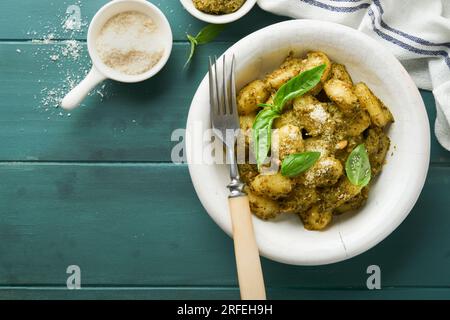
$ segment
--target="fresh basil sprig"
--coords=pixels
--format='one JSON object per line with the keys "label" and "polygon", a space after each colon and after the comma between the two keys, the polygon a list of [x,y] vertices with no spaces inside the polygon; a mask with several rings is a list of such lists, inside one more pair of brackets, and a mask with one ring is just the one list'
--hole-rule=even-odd
{"label": "fresh basil sprig", "polygon": [[303,72],[289,81],[279,88],[274,97],[273,102],[275,108],[281,113],[285,104],[289,101],[306,93],[315,87],[319,83],[325,69],[327,65],[323,64]]}
{"label": "fresh basil sprig", "polygon": [[190,53],[188,58],[184,66],[185,68],[192,59],[194,55],[196,47],[200,45],[208,43],[215,39],[221,32],[225,27],[227,25],[221,24],[210,24],[200,30],[200,31],[195,37],[187,33],[187,38],[189,41],[191,46],[190,49]]}
{"label": "fresh basil sprig", "polygon": [[271,144],[271,132],[273,121],[281,115],[269,107],[260,111],[255,119],[252,129],[253,140],[254,146],[254,154],[259,168],[266,158],[269,152]]}
{"label": "fresh basil sprig", "polygon": [[287,157],[283,159],[281,167],[281,175],[288,177],[292,177],[296,176],[312,167],[317,161],[320,158],[321,154],[320,152],[304,152],[302,153],[297,153],[288,155]]}
{"label": "fresh basil sprig", "polygon": [[325,69],[326,65],[324,64],[303,72],[289,81],[279,88],[274,97],[273,104],[261,104],[257,105],[265,108],[259,112],[253,124],[253,134],[254,152],[258,168],[263,164],[269,152],[271,145],[271,132],[273,120],[281,115],[284,105],[289,101],[306,93],[313,88],[319,83]]}
{"label": "fresh basil sprig", "polygon": [[364,144],[360,144],[351,152],[346,162],[345,167],[346,173],[349,180],[352,184],[357,186],[364,187],[368,185],[371,179],[371,167],[368,154],[366,148]]}

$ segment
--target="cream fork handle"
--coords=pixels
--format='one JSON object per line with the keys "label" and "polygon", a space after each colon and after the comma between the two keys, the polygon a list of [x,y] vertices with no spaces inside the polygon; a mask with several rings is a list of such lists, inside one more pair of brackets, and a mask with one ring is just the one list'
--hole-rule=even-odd
{"label": "cream fork handle", "polygon": [[242,300],[266,300],[266,295],[259,253],[255,238],[248,197],[247,196],[229,197],[229,205],[232,222],[234,245],[239,285]]}

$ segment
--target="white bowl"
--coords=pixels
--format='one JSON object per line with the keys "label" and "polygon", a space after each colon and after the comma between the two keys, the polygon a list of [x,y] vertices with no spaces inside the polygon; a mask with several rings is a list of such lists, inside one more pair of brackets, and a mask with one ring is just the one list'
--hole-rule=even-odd
{"label": "white bowl", "polygon": [[256,4],[257,0],[248,0],[243,4],[241,8],[234,12],[229,14],[218,15],[208,14],[201,11],[197,9],[194,5],[192,0],[180,0],[181,3],[186,10],[192,15],[198,19],[209,23],[216,24],[223,24],[230,23],[239,19],[249,12],[253,7]]}
{"label": "white bowl", "polygon": [[[253,216],[257,241],[261,254],[270,259],[285,263],[299,265],[316,265],[334,263],[357,255],[373,247],[397,228],[410,212],[418,198],[426,178],[430,153],[430,139],[428,118],[420,93],[410,77],[395,57],[379,43],[358,31],[338,24],[309,20],[291,20],[264,28],[242,39],[226,51],[226,55],[235,54],[237,62],[237,87],[241,87],[250,81],[262,76],[268,71],[278,67],[291,49],[300,56],[310,50],[321,50],[328,54],[331,59],[344,64],[355,81],[364,81],[390,108],[396,120],[388,132],[392,142],[384,169],[373,185],[366,205],[355,213],[349,213],[336,217],[329,228],[322,232],[306,231],[297,216],[284,214],[274,221],[263,221]],[[210,128],[208,82],[205,76],[193,99],[187,122],[186,152],[191,178],[200,200],[211,217],[227,234],[231,235],[232,230],[227,203],[229,174],[227,165],[212,165],[194,162],[204,146],[201,136],[191,133],[191,128],[200,122],[204,128]]]}
{"label": "white bowl", "polygon": [[[108,3],[101,8],[94,16],[90,24],[87,37],[87,44],[89,53],[93,63],[101,73],[105,75],[109,78],[120,82],[131,83],[140,82],[149,79],[158,73],[166,64],[171,54],[173,43],[173,37],[170,25],[163,12],[155,5],[149,2],[140,0],[116,0]],[[100,33],[102,28],[108,20],[116,15],[127,11],[137,11],[149,16],[157,27],[158,39],[159,43],[164,51],[162,56],[158,63],[149,70],[141,74],[135,75],[128,75],[120,72],[104,64],[99,55],[96,48],[96,41]]]}
{"label": "white bowl", "polygon": [[[157,74],[166,64],[171,54],[173,43],[173,38],[170,25],[166,17],[158,7],[146,1],[138,0],[114,0],[104,5],[94,16],[90,24],[87,37],[87,45],[89,54],[93,64],[91,70],[82,81],[65,96],[61,103],[61,107],[66,110],[71,110],[79,106],[81,102],[96,85],[108,78],[121,82],[132,83],[146,80]],[[136,75],[128,75],[120,72],[106,65],[100,58],[96,48],[96,41],[103,27],[108,20],[116,15],[128,11],[137,11],[150,17],[157,27],[157,40],[164,50],[163,55],[156,65],[146,72]]]}

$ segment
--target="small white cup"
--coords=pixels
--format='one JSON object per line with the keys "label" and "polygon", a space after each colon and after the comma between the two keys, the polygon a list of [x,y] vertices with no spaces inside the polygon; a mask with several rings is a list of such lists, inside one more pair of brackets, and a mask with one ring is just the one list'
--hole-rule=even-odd
{"label": "small white cup", "polygon": [[[69,92],[61,102],[61,107],[67,110],[71,110],[78,106],[90,91],[102,81],[109,78],[120,82],[131,83],[143,81],[150,78],[156,74],[164,67],[170,56],[173,43],[173,37],[170,25],[163,13],[154,5],[144,0],[114,0],[101,8],[93,18],[90,24],[87,37],[87,43],[88,51],[92,61],[92,68],[84,80]],[[164,36],[161,37],[161,45],[164,50],[163,55],[156,65],[146,72],[138,75],[130,75],[124,74],[105,65],[100,58],[96,49],[96,40],[103,26],[109,19],[118,14],[127,11],[137,11],[147,15],[151,18],[157,27],[159,32]]]}
{"label": "small white cup", "polygon": [[227,14],[217,15],[205,13],[197,9],[194,4],[192,0],[179,0],[183,6],[190,14],[198,19],[208,23],[215,24],[225,24],[233,22],[241,18],[249,12],[253,8],[257,1],[258,0],[246,0],[244,4],[236,11],[232,13]]}

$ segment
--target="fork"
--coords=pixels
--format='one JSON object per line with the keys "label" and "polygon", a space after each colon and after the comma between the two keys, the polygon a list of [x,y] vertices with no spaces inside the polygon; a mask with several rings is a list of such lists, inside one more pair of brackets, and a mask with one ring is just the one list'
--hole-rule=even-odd
{"label": "fork", "polygon": [[235,152],[235,146],[237,137],[236,132],[240,129],[237,109],[235,75],[235,57],[233,56],[230,70],[227,72],[225,54],[222,60],[222,75],[217,66],[217,58],[209,58],[210,111],[212,128],[214,133],[223,143],[226,148],[226,159],[230,166],[230,175],[231,181],[228,186],[230,193],[228,201],[232,224],[235,254],[241,299],[246,300],[265,300],[266,296],[264,283],[258,248],[256,243],[248,197],[243,190],[244,186],[240,179]]}

